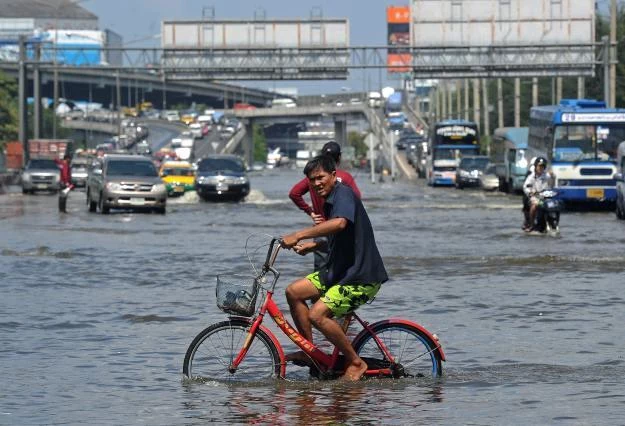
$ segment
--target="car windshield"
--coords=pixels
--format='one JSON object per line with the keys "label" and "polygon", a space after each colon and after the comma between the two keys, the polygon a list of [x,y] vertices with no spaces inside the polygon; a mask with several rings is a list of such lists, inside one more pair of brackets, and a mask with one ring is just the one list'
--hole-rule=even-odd
{"label": "car windshield", "polygon": [[107,168],[107,176],[133,176],[156,177],[157,173],[156,169],[152,163],[148,161],[109,161]]}
{"label": "car windshield", "polygon": [[188,168],[165,168],[163,171],[163,176],[193,176],[194,174],[193,170]]}
{"label": "car windshield", "polygon": [[495,175],[496,173],[496,166],[494,165],[490,165],[490,166],[486,168],[485,173],[486,174]]}
{"label": "car windshield", "polygon": [[54,160],[46,159],[35,159],[30,161],[28,168],[30,170],[37,169],[41,170],[46,169],[58,169],[58,167]]}
{"label": "car windshield", "polygon": [[489,163],[489,158],[474,158],[470,159],[468,158],[462,160],[460,164],[460,168],[467,170],[484,170]]}
{"label": "car windshield", "polygon": [[244,172],[244,167],[242,161],[236,159],[222,158],[206,158],[201,161],[198,166],[198,171],[201,172],[219,171],[223,171]]}
{"label": "car windshield", "polygon": [[591,160],[614,161],[616,158],[616,154],[618,146],[625,138],[625,125],[622,123],[608,123],[596,125],[568,125],[555,127],[554,136],[554,148],[553,157],[555,161],[578,161]]}

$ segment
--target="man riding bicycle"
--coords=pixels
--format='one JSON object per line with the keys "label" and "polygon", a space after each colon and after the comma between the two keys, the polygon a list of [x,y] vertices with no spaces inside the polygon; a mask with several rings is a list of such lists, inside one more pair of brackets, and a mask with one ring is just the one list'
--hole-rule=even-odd
{"label": "man riding bicycle", "polygon": [[[325,200],[324,213],[327,221],[282,237],[282,247],[294,249],[300,256],[316,250],[320,244],[327,244],[329,252],[327,263],[311,274],[290,284],[286,290],[286,296],[295,325],[302,336],[312,342],[312,329],[313,325],[344,354],[346,370],[343,377],[347,380],[358,380],[368,368],[367,364],[356,354],[342,328],[333,318],[343,316],[373,299],[381,286],[388,278],[382,259],[377,248],[371,223],[362,203],[351,188],[337,180],[335,161],[328,156],[320,156],[310,160],[303,171],[315,192]],[[303,361],[304,353],[287,354],[287,361]],[[324,240],[299,242],[320,237],[329,237]],[[313,303],[309,309],[307,300]]]}

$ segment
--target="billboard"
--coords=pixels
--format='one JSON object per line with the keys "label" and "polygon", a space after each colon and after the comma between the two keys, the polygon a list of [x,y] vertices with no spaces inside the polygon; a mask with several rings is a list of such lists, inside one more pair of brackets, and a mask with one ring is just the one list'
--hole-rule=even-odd
{"label": "billboard", "polygon": [[390,73],[403,73],[410,72],[411,68],[412,57],[409,50],[410,44],[410,19],[411,15],[409,6],[391,6],[387,8],[387,44],[388,48],[387,59],[387,71]]}
{"label": "billboard", "polygon": [[275,20],[216,20],[194,21],[163,21],[162,29],[163,64],[169,78],[194,79],[212,78],[257,80],[286,79],[346,79],[349,62],[349,22],[345,19],[317,19],[307,20],[279,19]]}
{"label": "billboard", "polygon": [[418,53],[413,64],[415,71],[423,71],[420,77],[424,78],[441,73],[432,71],[442,71],[443,76],[454,77],[525,76],[592,75],[595,57],[593,48],[595,24],[594,0],[411,0],[411,44]]}

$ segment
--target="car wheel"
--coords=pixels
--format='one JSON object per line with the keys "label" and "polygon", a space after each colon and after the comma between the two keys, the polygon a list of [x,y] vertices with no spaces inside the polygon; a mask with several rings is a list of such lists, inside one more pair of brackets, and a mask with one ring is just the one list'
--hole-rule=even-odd
{"label": "car wheel", "polygon": [[155,208],[155,210],[154,211],[159,214],[164,215],[166,214],[166,207],[158,207],[160,208]]}
{"label": "car wheel", "polygon": [[104,201],[104,197],[102,193],[100,194],[99,203],[99,209],[101,214],[109,214],[110,210],[110,208],[106,205]]}
{"label": "car wheel", "polygon": [[623,201],[622,196],[618,196],[616,202],[616,215],[618,219],[623,220],[625,219],[625,212],[623,206]]}

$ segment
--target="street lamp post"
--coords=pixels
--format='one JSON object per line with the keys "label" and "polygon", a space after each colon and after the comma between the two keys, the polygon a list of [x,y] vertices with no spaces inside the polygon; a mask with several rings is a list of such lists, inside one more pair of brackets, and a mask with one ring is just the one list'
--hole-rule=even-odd
{"label": "street lamp post", "polygon": [[55,12],[55,24],[54,28],[55,32],[53,53],[54,51],[53,66],[53,135],[53,139],[57,139],[57,121],[56,112],[58,107],[59,91],[58,58],[58,43],[59,21],[59,15],[64,7],[70,5],[74,5],[85,2],[90,0],[63,0],[58,3]]}

